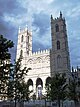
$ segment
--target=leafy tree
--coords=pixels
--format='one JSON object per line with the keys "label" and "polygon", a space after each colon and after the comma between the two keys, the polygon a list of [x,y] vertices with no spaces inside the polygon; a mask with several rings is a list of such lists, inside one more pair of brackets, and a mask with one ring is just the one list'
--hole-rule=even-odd
{"label": "leafy tree", "polygon": [[7,95],[7,96],[9,100],[13,100],[14,98],[14,82],[15,81],[11,80],[8,82]]}
{"label": "leafy tree", "polygon": [[51,86],[50,88],[51,84],[50,83],[45,85],[47,86],[45,87],[46,89],[46,97],[47,101],[48,99],[51,100],[50,94],[51,90]]}
{"label": "leafy tree", "polygon": [[7,59],[10,59],[11,58],[11,54],[9,53],[9,49],[13,47],[14,45],[12,41],[11,40],[7,40],[7,39],[2,36],[4,35],[0,35],[0,59],[2,63]]}
{"label": "leafy tree", "polygon": [[29,91],[28,85],[23,81],[24,82],[20,83],[18,89],[20,93],[20,100],[24,101],[25,100],[29,101],[27,100],[29,100],[29,96],[32,91]]}
{"label": "leafy tree", "polygon": [[78,91],[78,82],[74,79],[72,80],[70,80],[70,82],[68,86],[68,96],[72,101],[73,99],[76,107],[76,103],[78,102],[78,94],[79,96]]}
{"label": "leafy tree", "polygon": [[7,85],[9,78],[10,73],[10,69],[11,63],[10,64],[11,55],[9,51],[9,49],[13,47],[14,45],[12,41],[11,40],[7,40],[7,39],[2,36],[4,35],[0,35],[0,93],[2,96],[2,98],[3,96],[5,100],[5,96],[8,97],[6,96],[7,90]]}
{"label": "leafy tree", "polygon": [[[27,101],[29,98],[29,93],[31,92],[28,91],[28,87],[26,83],[24,81],[24,76],[28,74],[26,73],[32,68],[28,68],[27,71],[25,66],[22,70],[21,65],[22,58],[20,55],[20,57],[15,63],[13,66],[13,68],[11,76],[13,81],[10,80],[10,83],[8,87],[10,87],[11,84],[12,86],[12,88],[8,88],[8,92],[11,94],[8,94],[10,98],[11,97],[13,100],[14,98],[15,99],[15,107],[16,107],[16,100],[19,101],[26,99]],[[12,98],[12,94],[12,92],[14,96],[13,97],[13,98]],[[15,91],[12,91],[13,90]]]}
{"label": "leafy tree", "polygon": [[59,107],[60,107],[60,101],[61,99],[63,101],[66,97],[66,89],[67,85],[66,82],[66,78],[65,74],[58,74],[60,73],[56,74],[55,73],[54,78],[53,76],[51,82],[50,86],[49,95],[52,101],[57,100],[58,104]]}

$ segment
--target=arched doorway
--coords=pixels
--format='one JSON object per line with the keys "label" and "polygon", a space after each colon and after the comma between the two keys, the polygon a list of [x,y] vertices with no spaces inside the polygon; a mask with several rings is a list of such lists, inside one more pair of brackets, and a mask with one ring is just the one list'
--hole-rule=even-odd
{"label": "arched doorway", "polygon": [[47,77],[45,82],[46,94],[46,98],[49,99],[50,99],[49,92],[51,89],[50,85],[51,87],[50,83],[51,85],[51,77]]}
{"label": "arched doorway", "polygon": [[36,83],[36,91],[37,93],[36,94],[38,99],[41,99],[42,97],[42,95],[43,83],[41,78],[37,78]]}
{"label": "arched doorway", "polygon": [[33,89],[33,83],[32,79],[29,79],[27,82],[28,87],[31,92]]}
{"label": "arched doorway", "polygon": [[49,85],[51,81],[51,77],[47,77],[46,80],[46,85]]}

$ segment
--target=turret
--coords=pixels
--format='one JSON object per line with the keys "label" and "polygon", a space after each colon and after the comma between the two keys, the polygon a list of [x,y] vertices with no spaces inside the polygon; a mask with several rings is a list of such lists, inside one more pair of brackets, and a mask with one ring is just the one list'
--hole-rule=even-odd
{"label": "turret", "polygon": [[24,58],[23,59],[27,57],[28,56],[30,56],[28,55],[32,53],[32,32],[29,31],[27,26],[23,29],[22,30],[19,26],[18,37],[17,50],[16,60],[17,59],[21,56],[20,55]]}
{"label": "turret", "polygon": [[53,18],[51,14],[51,33],[52,43],[51,58],[51,72],[54,73],[54,72],[57,73],[57,72],[62,73],[66,73],[70,71],[70,60],[69,55],[68,42],[67,38],[66,25],[64,18],[63,19],[62,14],[60,11],[60,16],[58,18],[54,19]]}
{"label": "turret", "polygon": [[60,10],[60,17],[62,20],[62,12]]}

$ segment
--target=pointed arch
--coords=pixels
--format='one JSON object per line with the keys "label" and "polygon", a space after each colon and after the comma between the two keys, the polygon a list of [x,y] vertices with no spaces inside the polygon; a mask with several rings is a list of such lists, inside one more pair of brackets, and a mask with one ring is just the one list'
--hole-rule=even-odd
{"label": "pointed arch", "polygon": [[23,34],[21,37],[21,42],[23,42]]}
{"label": "pointed arch", "polygon": [[42,60],[39,56],[36,60],[37,63],[41,63],[42,61]]}
{"label": "pointed arch", "polygon": [[61,49],[60,48],[60,41],[58,39],[57,44],[57,50]]}
{"label": "pointed arch", "polygon": [[29,42],[29,35],[28,37],[28,44]]}
{"label": "pointed arch", "polygon": [[47,77],[46,80],[46,85],[50,84],[51,80],[51,77]]}
{"label": "pointed arch", "polygon": [[33,83],[32,79],[29,79],[27,82],[28,87],[30,91],[33,90]]}
{"label": "pointed arch", "polygon": [[50,62],[50,56],[48,55],[43,59],[48,63]]}
{"label": "pointed arch", "polygon": [[32,64],[33,62],[32,58],[31,60],[30,58],[27,62],[28,64]]}
{"label": "pointed arch", "polygon": [[36,87],[38,99],[41,99],[42,97],[42,92],[43,86],[43,82],[41,78],[37,78],[36,83]]}
{"label": "pointed arch", "polygon": [[43,82],[41,78],[37,78],[36,82],[36,86],[37,88],[39,84],[40,85],[43,87]]}
{"label": "pointed arch", "polygon": [[20,55],[22,58],[23,54],[23,50],[20,51]]}
{"label": "pointed arch", "polygon": [[55,31],[58,32],[59,32],[59,25],[57,23],[55,26]]}
{"label": "pointed arch", "polygon": [[50,60],[50,56],[48,54],[45,58],[46,61],[46,58],[49,62]]}
{"label": "pointed arch", "polygon": [[27,82],[28,86],[31,85],[33,86],[33,83],[32,79],[29,79]]}
{"label": "pointed arch", "polygon": [[62,59],[60,55],[58,55],[57,58],[57,67],[60,68],[62,67]]}

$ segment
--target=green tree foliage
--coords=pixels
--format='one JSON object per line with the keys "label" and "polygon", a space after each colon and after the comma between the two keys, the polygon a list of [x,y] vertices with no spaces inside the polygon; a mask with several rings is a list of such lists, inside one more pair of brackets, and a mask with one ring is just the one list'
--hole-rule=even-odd
{"label": "green tree foliage", "polygon": [[4,35],[0,35],[0,95],[1,93],[2,97],[5,97],[7,92],[7,84],[9,79],[10,71],[10,67],[11,65],[10,61],[11,55],[9,51],[11,47],[12,48],[14,46],[13,42],[11,40],[7,40],[7,39],[2,36]]}
{"label": "green tree foliage", "polygon": [[12,90],[12,88],[8,88],[8,92],[11,93],[11,95],[9,94],[8,93],[9,97],[11,97],[12,98],[12,92],[14,96],[13,99],[15,99],[15,101],[18,100],[18,101],[26,99],[24,100],[28,100],[29,98],[29,93],[31,92],[29,92],[27,84],[24,82],[24,76],[28,74],[27,73],[30,69],[29,67],[26,71],[26,67],[25,66],[22,70],[21,65],[22,58],[21,57],[17,60],[18,61],[14,63],[16,64],[13,65],[12,75],[11,75],[13,79],[9,81],[11,82],[10,83],[8,87],[10,87],[11,84],[13,88]]}
{"label": "green tree foliage", "polygon": [[13,100],[14,98],[14,81],[12,80],[10,80],[7,85],[8,85],[7,92],[8,101],[9,100]]}
{"label": "green tree foliage", "polygon": [[20,100],[24,101],[25,100],[29,101],[27,100],[29,100],[29,96],[31,92],[31,90],[30,92],[28,86],[23,80],[23,82],[19,84],[18,89],[20,93],[20,97],[19,95]]}
{"label": "green tree foliage", "polygon": [[49,86],[47,92],[49,93],[47,93],[49,97],[50,95],[50,97],[52,101],[57,100],[58,104],[59,107],[60,107],[60,100],[62,100],[63,101],[66,97],[66,89],[67,85],[66,82],[66,78],[65,74],[55,74],[54,77],[53,76],[50,84],[50,88]]}
{"label": "green tree foliage", "polygon": [[10,59],[11,58],[11,54],[9,53],[9,49],[13,47],[14,45],[12,41],[11,40],[7,40],[7,39],[2,36],[4,35],[0,35],[0,59],[2,62],[6,60],[6,59]]}
{"label": "green tree foliage", "polygon": [[50,88],[51,84],[50,83],[45,85],[47,86],[45,87],[46,89],[46,98],[47,100],[51,100],[50,94],[51,90],[51,86]]}
{"label": "green tree foliage", "polygon": [[74,100],[75,105],[75,107],[77,103],[79,98],[79,86],[78,81],[74,78],[75,79],[71,79],[68,85],[68,97],[70,100]]}

